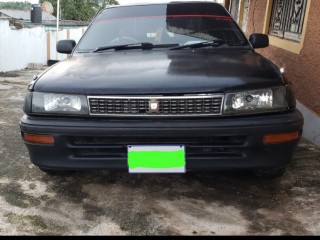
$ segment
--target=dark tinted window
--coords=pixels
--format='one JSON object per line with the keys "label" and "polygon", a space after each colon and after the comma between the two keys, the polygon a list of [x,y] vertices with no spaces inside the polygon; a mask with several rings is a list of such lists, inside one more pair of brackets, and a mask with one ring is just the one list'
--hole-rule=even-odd
{"label": "dark tinted window", "polygon": [[143,5],[139,6],[126,6],[111,8],[104,11],[91,25],[77,47],[77,51],[82,51],[95,49],[98,47],[145,42],[149,42],[155,44],[177,44],[182,45],[214,40],[221,39],[227,43],[222,47],[245,46],[249,45],[243,34],[239,29],[236,24],[224,8],[217,4],[207,3],[179,3],[177,4]]}

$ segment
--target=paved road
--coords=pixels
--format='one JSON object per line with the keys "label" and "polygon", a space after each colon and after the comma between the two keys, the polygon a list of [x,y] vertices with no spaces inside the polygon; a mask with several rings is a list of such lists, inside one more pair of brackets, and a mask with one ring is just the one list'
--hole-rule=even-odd
{"label": "paved road", "polygon": [[196,173],[181,175],[130,175],[126,173],[94,172],[84,172],[62,177],[52,177],[43,173],[30,163],[27,150],[21,140],[18,123],[22,113],[22,107],[27,85],[35,71],[27,70],[8,76],[0,76],[0,235],[320,235],[320,149],[303,140],[297,150],[294,159],[281,179],[273,180],[257,180],[245,172],[230,172]]}

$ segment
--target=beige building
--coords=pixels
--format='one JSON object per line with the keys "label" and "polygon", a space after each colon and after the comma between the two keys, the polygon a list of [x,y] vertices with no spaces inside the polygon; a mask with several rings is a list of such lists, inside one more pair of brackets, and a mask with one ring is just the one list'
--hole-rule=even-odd
{"label": "beige building", "polygon": [[291,82],[298,101],[298,107],[303,113],[305,120],[304,137],[320,146],[320,43],[320,24],[319,20],[320,8],[320,0],[225,0],[225,5],[235,19],[239,24],[248,37],[252,32],[261,33],[269,34],[270,45],[268,48],[256,51],[275,62],[279,67],[284,68],[286,74]]}

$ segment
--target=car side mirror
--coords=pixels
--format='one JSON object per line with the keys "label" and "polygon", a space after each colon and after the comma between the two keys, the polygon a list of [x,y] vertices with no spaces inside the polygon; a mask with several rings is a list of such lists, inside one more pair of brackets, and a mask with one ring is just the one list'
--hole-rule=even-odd
{"label": "car side mirror", "polygon": [[58,42],[56,46],[57,52],[65,54],[71,54],[73,50],[76,45],[76,42],[73,40],[62,40],[58,41]]}
{"label": "car side mirror", "polygon": [[255,34],[251,34],[249,40],[254,49],[261,48],[265,48],[269,46],[269,39],[268,35],[264,34],[254,33]]}

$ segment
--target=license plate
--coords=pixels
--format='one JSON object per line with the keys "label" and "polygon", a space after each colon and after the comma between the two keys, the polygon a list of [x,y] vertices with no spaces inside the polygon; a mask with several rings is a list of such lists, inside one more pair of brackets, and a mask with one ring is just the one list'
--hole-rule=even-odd
{"label": "license plate", "polygon": [[185,173],[186,171],[185,150],[185,146],[128,146],[128,161],[129,173]]}

